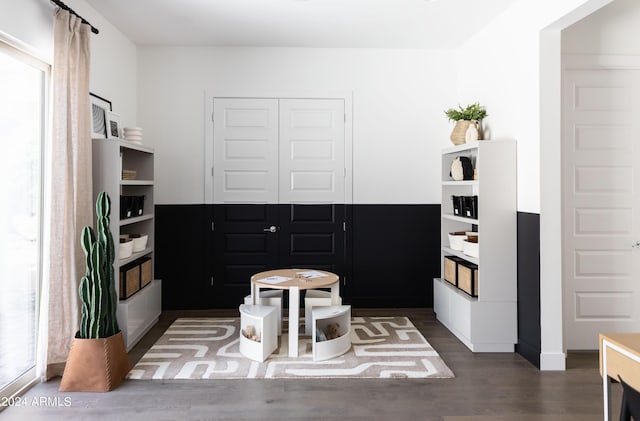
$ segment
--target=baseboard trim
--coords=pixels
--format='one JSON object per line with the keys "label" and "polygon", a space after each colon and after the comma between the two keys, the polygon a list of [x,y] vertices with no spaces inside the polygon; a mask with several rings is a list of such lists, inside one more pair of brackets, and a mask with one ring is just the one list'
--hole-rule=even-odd
{"label": "baseboard trim", "polygon": [[566,353],[550,353],[540,352],[540,371],[566,371]]}
{"label": "baseboard trim", "polygon": [[515,351],[521,355],[532,364],[537,368],[540,369],[540,347],[528,343],[519,338],[519,342],[515,347]]}

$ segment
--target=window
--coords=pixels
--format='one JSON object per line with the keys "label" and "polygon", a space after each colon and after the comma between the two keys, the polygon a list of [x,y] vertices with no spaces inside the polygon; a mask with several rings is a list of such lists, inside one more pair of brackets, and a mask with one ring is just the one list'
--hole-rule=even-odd
{"label": "window", "polygon": [[0,156],[0,396],[7,397],[18,391],[35,379],[37,324],[41,270],[42,199],[42,169],[45,126],[46,88],[49,66],[5,43],[0,40],[0,143],[3,151]]}

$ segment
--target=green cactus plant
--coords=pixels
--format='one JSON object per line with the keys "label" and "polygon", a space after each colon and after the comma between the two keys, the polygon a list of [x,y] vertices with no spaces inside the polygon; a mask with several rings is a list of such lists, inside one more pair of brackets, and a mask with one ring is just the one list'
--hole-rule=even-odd
{"label": "green cactus plant", "polygon": [[88,226],[84,227],[81,234],[81,243],[86,259],[86,271],[80,282],[79,293],[82,304],[79,337],[84,339],[99,338],[106,338],[120,332],[116,314],[118,300],[115,288],[114,268],[115,248],[110,229],[110,210],[111,202],[107,193],[101,192],[98,196],[96,203],[97,225],[97,237],[92,228]]}

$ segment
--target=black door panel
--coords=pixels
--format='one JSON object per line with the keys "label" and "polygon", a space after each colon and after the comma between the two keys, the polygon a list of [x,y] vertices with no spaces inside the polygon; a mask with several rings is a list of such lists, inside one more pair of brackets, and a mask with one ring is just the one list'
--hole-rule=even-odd
{"label": "black door panel", "polygon": [[345,246],[343,225],[345,221],[344,210],[344,205],[333,204],[313,205],[293,205],[281,205],[281,219],[280,242],[281,256],[280,263],[282,267],[297,267],[327,270],[343,276],[345,260]]}
{"label": "black door panel", "polygon": [[217,307],[235,307],[242,303],[244,297],[250,293],[250,275],[271,268],[278,259],[278,247],[277,234],[270,231],[270,226],[277,226],[278,220],[277,208],[272,205],[238,205],[213,205],[213,212],[214,229],[212,233],[213,241],[213,284],[211,290],[211,301],[216,303]]}
{"label": "black door panel", "polygon": [[245,296],[250,293],[250,276],[258,272],[271,269],[296,267],[328,270],[340,275],[344,267],[344,255],[345,247],[343,226],[344,218],[344,205],[252,205],[222,204],[213,206],[214,230],[212,234],[214,279],[212,289],[212,302],[221,307],[234,307],[239,305]]}

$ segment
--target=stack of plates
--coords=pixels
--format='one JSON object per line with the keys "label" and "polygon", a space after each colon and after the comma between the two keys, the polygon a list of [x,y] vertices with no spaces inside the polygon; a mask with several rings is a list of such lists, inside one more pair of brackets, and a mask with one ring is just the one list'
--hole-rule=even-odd
{"label": "stack of plates", "polygon": [[142,144],[142,128],[138,127],[126,127],[122,130],[124,131],[124,136],[125,140],[131,141],[131,142],[139,144]]}

